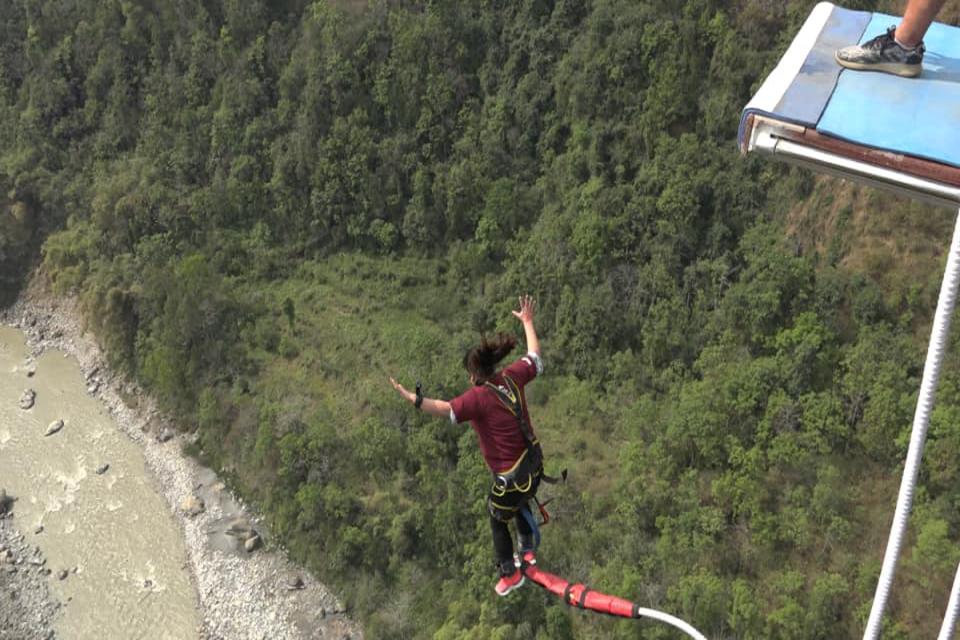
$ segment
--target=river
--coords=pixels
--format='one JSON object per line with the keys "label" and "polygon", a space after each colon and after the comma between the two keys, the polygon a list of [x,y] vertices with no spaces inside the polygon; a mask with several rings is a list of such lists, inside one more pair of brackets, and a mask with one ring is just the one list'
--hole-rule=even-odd
{"label": "river", "polygon": [[[28,378],[28,352],[22,331],[0,325],[0,486],[18,499],[15,505],[17,523],[30,545],[39,547],[53,573],[48,578],[53,596],[65,605],[54,626],[58,639],[196,638],[199,621],[196,590],[191,583],[182,531],[146,470],[142,450],[121,431],[100,402],[89,395],[77,361],[51,349],[30,364],[36,373]],[[18,401],[27,388],[36,391],[35,405],[29,410],[20,409]],[[63,419],[61,431],[45,437],[49,423]],[[106,471],[98,475],[98,467],[109,465]],[[67,570],[67,578],[59,579],[60,571]]]}

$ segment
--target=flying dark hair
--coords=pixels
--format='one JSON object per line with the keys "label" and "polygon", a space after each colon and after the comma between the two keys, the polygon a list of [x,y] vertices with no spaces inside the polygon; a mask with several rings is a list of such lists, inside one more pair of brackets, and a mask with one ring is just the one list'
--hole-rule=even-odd
{"label": "flying dark hair", "polygon": [[489,339],[482,335],[480,345],[472,348],[465,354],[463,362],[465,368],[470,374],[474,375],[476,384],[483,384],[494,376],[497,364],[513,350],[517,343],[516,337],[500,332],[495,338]]}

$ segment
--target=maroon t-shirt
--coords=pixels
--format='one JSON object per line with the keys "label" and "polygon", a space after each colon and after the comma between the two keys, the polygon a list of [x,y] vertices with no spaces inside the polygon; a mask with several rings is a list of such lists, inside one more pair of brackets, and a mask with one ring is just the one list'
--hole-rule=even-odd
{"label": "maroon t-shirt", "polygon": [[[479,439],[480,450],[489,468],[495,473],[510,469],[526,449],[517,418],[504,406],[495,391],[484,385],[473,387],[451,401],[452,419],[459,424],[469,420]],[[503,375],[508,375],[519,388],[524,414],[533,435],[533,430],[526,404],[524,392],[525,385],[537,376],[537,367],[532,357],[527,355],[514,362],[496,374],[490,381],[494,385],[505,386]]]}

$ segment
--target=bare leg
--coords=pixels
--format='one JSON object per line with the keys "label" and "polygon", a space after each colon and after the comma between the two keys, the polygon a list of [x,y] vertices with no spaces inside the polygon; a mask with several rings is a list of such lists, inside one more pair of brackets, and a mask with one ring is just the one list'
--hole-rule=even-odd
{"label": "bare leg", "polygon": [[934,20],[937,14],[944,5],[947,0],[909,0],[906,9],[903,20],[897,28],[895,34],[897,42],[908,49],[916,46],[921,42],[927,30]]}

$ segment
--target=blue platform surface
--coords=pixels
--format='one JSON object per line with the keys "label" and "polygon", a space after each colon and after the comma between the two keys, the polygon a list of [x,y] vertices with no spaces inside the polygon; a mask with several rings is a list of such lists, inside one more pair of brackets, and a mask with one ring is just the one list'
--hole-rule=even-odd
{"label": "blue platform surface", "polygon": [[740,144],[745,149],[749,132],[745,125],[750,114],[764,115],[779,121],[815,129],[820,133],[866,147],[908,155],[960,168],[960,28],[934,23],[925,36],[926,51],[921,77],[904,78],[883,73],[848,70],[836,63],[833,52],[840,47],[869,40],[900,21],[900,17],[844,9],[822,1],[814,9],[773,72],[769,75],[741,115]]}
{"label": "blue platform surface", "polygon": [[[924,38],[927,51],[924,56],[922,75],[918,78],[903,78],[883,73],[844,70],[816,128],[820,132],[863,145],[906,154],[960,167],[960,28],[934,23]],[[886,28],[899,22],[899,18],[875,13],[860,41],[865,41],[884,32]]]}

